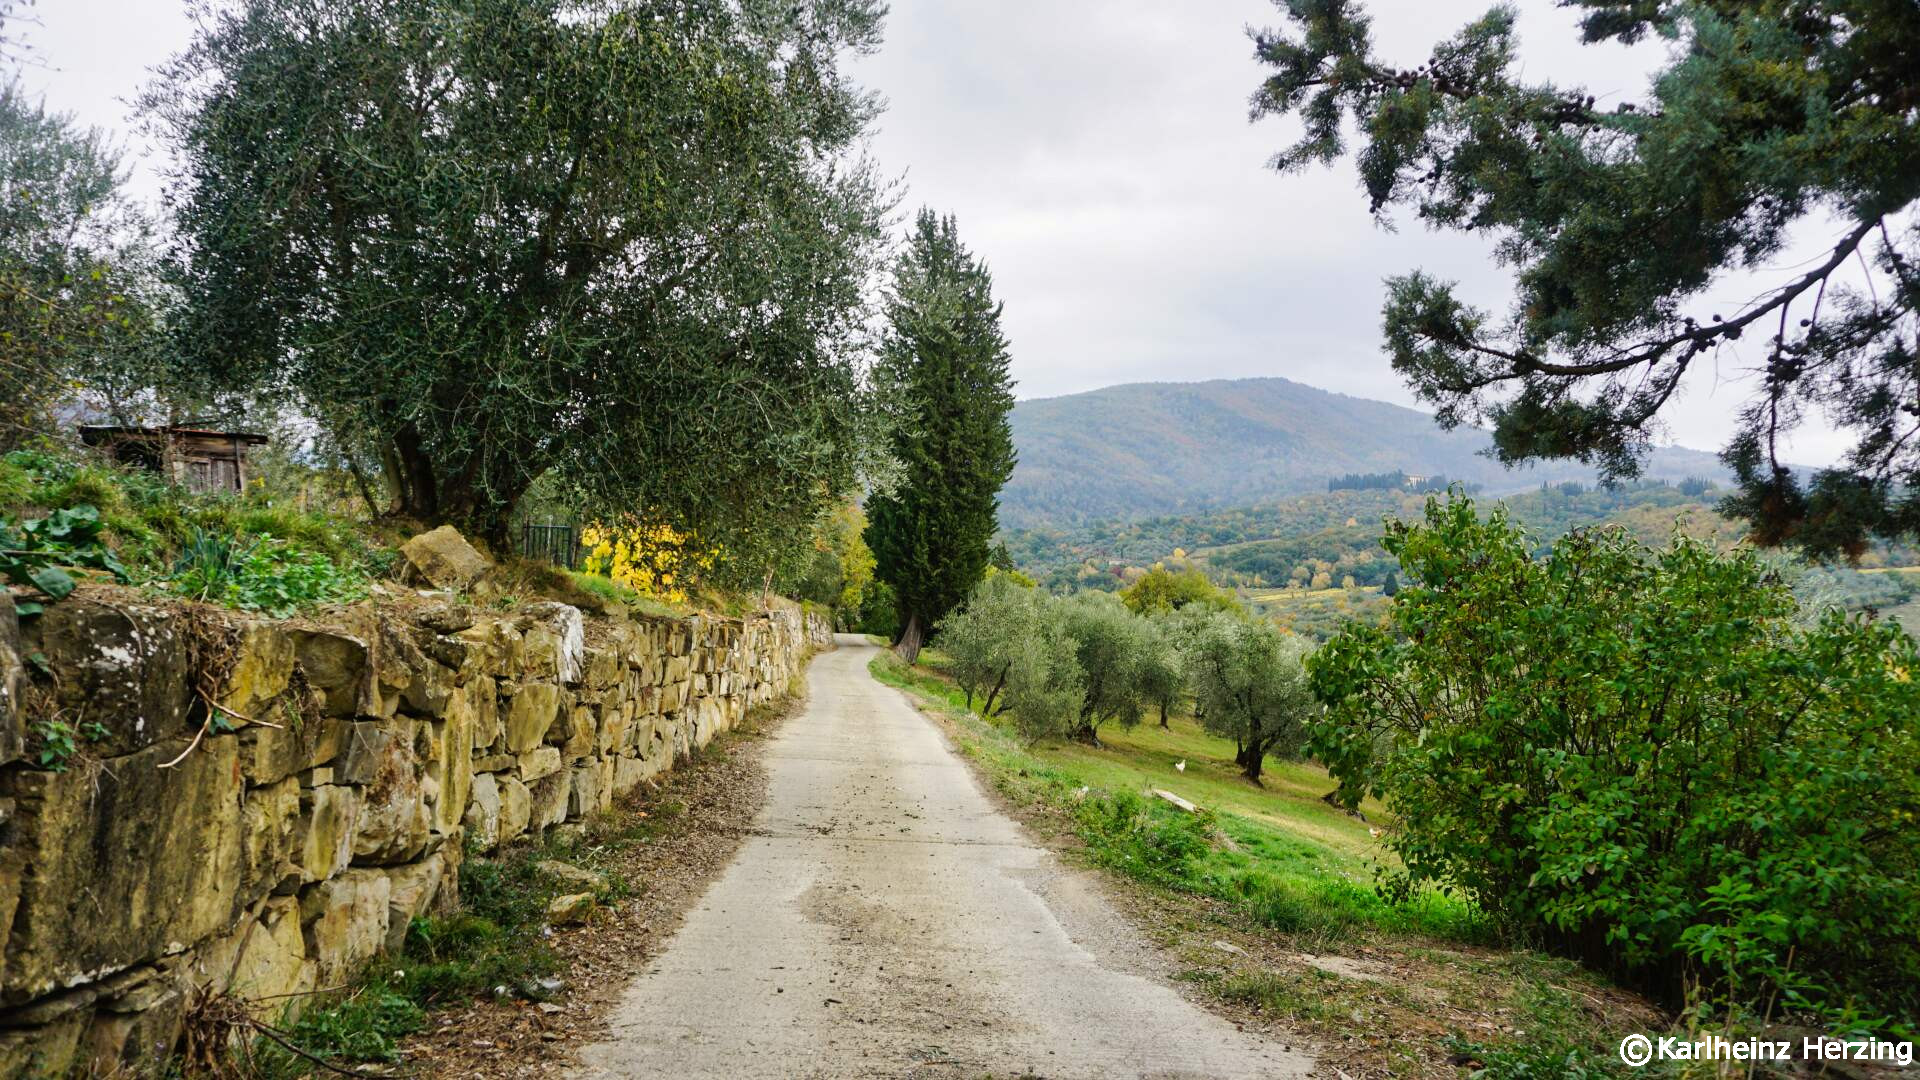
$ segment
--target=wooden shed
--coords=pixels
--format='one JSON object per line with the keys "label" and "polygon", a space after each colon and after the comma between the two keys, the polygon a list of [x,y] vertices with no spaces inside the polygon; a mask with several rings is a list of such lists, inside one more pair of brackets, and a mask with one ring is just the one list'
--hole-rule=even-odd
{"label": "wooden shed", "polygon": [[214,430],[195,426],[175,425],[152,427],[108,426],[81,426],[80,435],[86,445],[101,448],[111,459],[126,465],[149,468],[196,493],[239,493],[247,483],[247,458],[250,447],[266,444],[268,437],[257,433]]}

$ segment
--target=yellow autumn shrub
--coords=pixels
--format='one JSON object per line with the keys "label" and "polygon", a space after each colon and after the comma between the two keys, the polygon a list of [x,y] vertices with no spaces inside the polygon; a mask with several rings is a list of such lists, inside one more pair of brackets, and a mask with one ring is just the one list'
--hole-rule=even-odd
{"label": "yellow autumn shrub", "polygon": [[712,569],[721,549],[702,547],[692,533],[680,531],[665,523],[647,521],[630,516],[617,524],[593,523],[582,528],[583,570],[601,575],[637,593],[669,603],[686,603],[690,590],[702,574]]}

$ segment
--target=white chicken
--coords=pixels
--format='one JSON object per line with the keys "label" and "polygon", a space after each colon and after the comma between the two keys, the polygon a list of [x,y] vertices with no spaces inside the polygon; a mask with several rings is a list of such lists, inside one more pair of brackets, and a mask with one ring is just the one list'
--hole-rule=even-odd
{"label": "white chicken", "polygon": [[1183,758],[1173,766],[1177,772],[1185,773],[1186,763]]}

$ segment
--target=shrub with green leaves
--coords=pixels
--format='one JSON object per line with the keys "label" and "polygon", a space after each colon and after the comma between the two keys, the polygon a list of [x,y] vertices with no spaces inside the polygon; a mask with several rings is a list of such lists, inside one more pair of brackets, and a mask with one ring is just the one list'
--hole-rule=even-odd
{"label": "shrub with green leaves", "polygon": [[1311,739],[1350,804],[1369,792],[1385,801],[1400,823],[1386,838],[1406,868],[1400,887],[1428,881],[1459,890],[1546,943],[1705,1010],[1770,1005],[1829,1023],[1912,1030],[1920,1013],[1920,661],[1913,638],[1884,623],[1832,614],[1810,626],[1796,625],[1792,597],[1751,551],[1723,553],[1684,538],[1650,550],[1617,530],[1571,532],[1542,555],[1499,509],[1482,519],[1469,499],[1429,500],[1423,522],[1389,524],[1384,546],[1400,560],[1406,580],[1385,627],[1350,625],[1309,661],[1313,690],[1329,709]]}
{"label": "shrub with green leaves", "polygon": [[[125,569],[101,540],[101,518],[97,509],[89,504],[57,510],[41,518],[17,521],[0,517],[0,578],[12,583],[32,587],[55,602],[71,594],[77,584],[65,568],[84,567],[106,570],[122,581],[128,576]],[[42,605],[32,600],[15,604],[20,615],[38,614]]]}
{"label": "shrub with green leaves", "polygon": [[169,585],[179,595],[283,618],[314,604],[355,600],[365,595],[367,581],[358,571],[342,569],[322,553],[303,550],[269,535],[246,537],[228,535],[197,528],[174,566]]}

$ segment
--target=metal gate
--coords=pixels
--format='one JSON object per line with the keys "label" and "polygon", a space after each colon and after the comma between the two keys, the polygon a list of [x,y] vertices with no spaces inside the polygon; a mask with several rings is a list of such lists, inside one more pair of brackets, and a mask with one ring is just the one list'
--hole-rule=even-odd
{"label": "metal gate", "polygon": [[527,523],[522,526],[521,554],[525,559],[540,561],[570,569],[576,568],[579,562],[579,542],[577,529],[571,524],[539,524]]}

